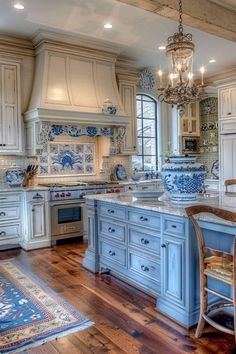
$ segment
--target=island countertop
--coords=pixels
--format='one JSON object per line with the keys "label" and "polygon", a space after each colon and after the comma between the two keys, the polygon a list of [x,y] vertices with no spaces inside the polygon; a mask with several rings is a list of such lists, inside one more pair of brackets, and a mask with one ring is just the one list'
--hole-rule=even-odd
{"label": "island countertop", "polygon": [[[162,213],[178,216],[182,216],[187,217],[185,210],[185,208],[190,206],[203,204],[222,209],[234,212],[236,212],[236,193],[226,193],[228,194],[222,192],[203,195],[199,195],[196,202],[188,203],[180,203],[172,202],[169,198],[165,193],[159,198],[147,198],[141,199],[134,197],[132,192],[125,192],[127,193],[112,194],[114,193],[85,196],[85,198],[89,200],[95,200],[112,203],[133,207],[140,208],[152,211],[156,211]],[[199,219],[207,221],[236,226],[234,222],[223,221],[217,217],[213,216],[209,214],[201,214]]]}

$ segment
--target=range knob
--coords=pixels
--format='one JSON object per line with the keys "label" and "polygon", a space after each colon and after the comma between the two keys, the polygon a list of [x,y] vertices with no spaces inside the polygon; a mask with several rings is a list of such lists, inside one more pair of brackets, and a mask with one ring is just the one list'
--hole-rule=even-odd
{"label": "range knob", "polygon": [[65,193],[63,191],[60,195],[61,197],[65,197]]}
{"label": "range knob", "polygon": [[67,192],[66,195],[68,197],[72,196],[71,195],[71,192]]}
{"label": "range knob", "polygon": [[59,193],[56,193],[54,194],[55,198],[59,198],[60,194],[59,196]]}
{"label": "range knob", "polygon": [[117,193],[120,193],[120,189],[116,188],[118,189],[115,189],[116,194]]}
{"label": "range knob", "polygon": [[82,198],[87,194],[85,192],[81,192],[80,194],[80,198]]}

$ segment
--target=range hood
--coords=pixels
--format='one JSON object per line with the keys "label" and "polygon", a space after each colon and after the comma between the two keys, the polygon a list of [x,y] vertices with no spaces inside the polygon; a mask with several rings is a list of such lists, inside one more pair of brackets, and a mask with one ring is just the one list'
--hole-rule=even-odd
{"label": "range hood", "polygon": [[[113,51],[110,52],[93,48],[88,48],[84,45],[79,45],[75,38],[73,40],[45,32],[41,32],[35,37],[34,42],[36,53],[36,63],[35,74],[32,93],[28,110],[24,115],[25,122],[51,122],[58,124],[71,124],[99,126],[123,126],[128,124],[129,118],[125,112],[122,104],[117,85],[115,73],[115,65],[117,54]],[[102,114],[102,108],[104,101],[108,98],[118,109],[116,115]]]}

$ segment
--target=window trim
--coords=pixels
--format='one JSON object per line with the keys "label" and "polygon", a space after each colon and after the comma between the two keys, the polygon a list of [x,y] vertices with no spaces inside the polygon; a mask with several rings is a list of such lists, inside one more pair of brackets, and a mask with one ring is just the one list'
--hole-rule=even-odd
{"label": "window trim", "polygon": [[[141,104],[141,115],[139,118],[136,114],[137,124],[137,139],[141,139],[142,145],[142,154],[137,154],[137,156],[141,156],[142,158],[142,165],[141,169],[138,170],[142,172],[149,171],[151,170],[144,169],[144,158],[147,156],[154,156],[155,158],[155,164],[154,171],[158,170],[158,165],[159,161],[158,156],[158,147],[159,149],[158,140],[158,115],[157,117],[158,107],[157,100],[151,96],[147,94],[143,93],[137,93],[136,96],[136,105],[139,100]],[[143,124],[144,120],[156,121],[155,122],[155,136],[144,136],[143,133]],[[155,155],[150,155],[144,154],[144,138],[155,139]],[[156,118],[144,117],[143,114],[143,102],[146,102],[144,101],[154,103],[155,117]],[[139,135],[138,130],[138,120],[142,121],[141,122],[141,129],[142,135]],[[146,101],[145,98],[149,98]]]}

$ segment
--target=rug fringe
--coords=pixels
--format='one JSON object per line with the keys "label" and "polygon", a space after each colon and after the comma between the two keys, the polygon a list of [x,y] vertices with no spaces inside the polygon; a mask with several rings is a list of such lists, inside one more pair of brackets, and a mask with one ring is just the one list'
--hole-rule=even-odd
{"label": "rug fringe", "polygon": [[80,325],[77,327],[72,328],[57,334],[55,334],[41,340],[36,341],[25,346],[23,345],[15,350],[10,350],[4,353],[9,353],[14,354],[30,349],[37,346],[42,345],[50,341],[55,340],[70,334],[84,330],[93,325],[94,325],[94,322],[90,321],[88,321],[82,325]]}

